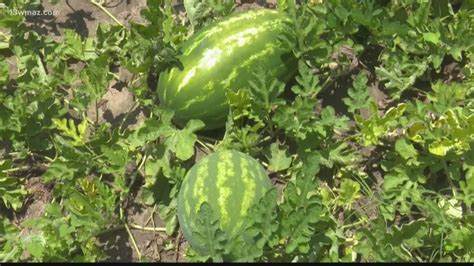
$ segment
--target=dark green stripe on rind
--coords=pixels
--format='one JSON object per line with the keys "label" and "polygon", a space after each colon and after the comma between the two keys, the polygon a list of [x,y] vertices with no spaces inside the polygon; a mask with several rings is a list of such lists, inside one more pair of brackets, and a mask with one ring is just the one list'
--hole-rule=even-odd
{"label": "dark green stripe on rind", "polygon": [[[195,222],[193,219],[196,215],[201,203],[202,198],[200,197],[207,195],[204,190],[206,186],[206,176],[199,175],[199,172],[208,173],[206,170],[212,162],[212,156],[203,158],[200,162],[201,163],[200,167],[192,167],[184,179],[181,185],[181,189],[178,194],[177,205],[178,206],[177,211],[178,219],[180,223],[183,233],[185,237],[193,235],[190,229],[194,227]],[[189,205],[191,209],[190,213],[186,213],[186,205]],[[190,198],[188,195],[196,195],[195,197],[191,196]],[[195,246],[199,249],[199,244]],[[194,246],[193,242],[190,244]],[[184,194],[185,192],[190,194]],[[186,226],[188,224],[191,226]]]}
{"label": "dark green stripe on rind", "polygon": [[[235,157],[234,166],[236,169],[236,177],[241,177],[242,175],[242,169],[241,165],[242,161],[242,156],[238,155],[236,156]],[[234,195],[235,202],[242,203],[247,191],[242,189],[242,190],[235,189],[235,197]],[[245,183],[244,183],[242,178],[235,178],[234,188],[238,188],[245,187]],[[242,213],[242,204],[238,204],[238,206],[235,206],[233,211],[238,214]],[[232,227],[229,234],[234,235],[238,234],[239,228],[235,226],[233,229]]]}
{"label": "dark green stripe on rind", "polygon": [[225,95],[227,89],[235,90],[247,86],[253,72],[258,67],[265,67],[268,71],[268,75],[285,82],[292,76],[296,69],[296,63],[289,49],[279,47],[280,41],[278,37],[287,32],[283,24],[288,18],[276,11],[264,9],[236,14],[202,29],[182,45],[181,50],[185,53],[179,57],[184,69],[174,68],[165,72],[160,75],[157,92],[161,103],[175,111],[175,121],[182,126],[190,119],[200,119],[205,122],[207,130],[224,126],[229,109]]}

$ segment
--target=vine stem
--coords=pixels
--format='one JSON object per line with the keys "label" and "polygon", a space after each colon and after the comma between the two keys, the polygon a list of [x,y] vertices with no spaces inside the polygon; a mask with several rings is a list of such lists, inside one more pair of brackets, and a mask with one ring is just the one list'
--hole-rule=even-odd
{"label": "vine stem", "polygon": [[148,227],[139,225],[132,223],[130,225],[131,228],[145,231],[162,232],[166,232],[166,228],[162,227]]}
{"label": "vine stem", "polygon": [[9,169],[3,170],[0,172],[7,173],[20,171],[24,171],[30,169],[30,167],[26,166],[22,167],[17,167]]}
{"label": "vine stem", "polygon": [[148,224],[151,220],[153,224],[153,227],[155,227],[155,225],[153,217],[155,213],[156,209],[156,205],[154,205],[153,210],[150,216],[147,221],[146,220],[145,226],[148,225]]}
{"label": "vine stem", "polygon": [[140,163],[136,169],[139,170],[144,167],[145,164],[148,158],[148,156],[145,152],[145,154],[140,162]]}
{"label": "vine stem", "polygon": [[358,221],[350,224],[343,225],[339,228],[342,229],[343,229],[356,226],[364,223],[367,222],[365,219],[362,219]]}
{"label": "vine stem", "polygon": [[90,0],[91,3],[97,7],[107,15],[111,18],[119,25],[123,27],[125,27],[119,20],[106,9],[103,7],[101,3],[97,2],[94,0]]}
{"label": "vine stem", "polygon": [[[151,220],[153,227],[157,227],[156,226],[154,218],[154,215],[156,210],[156,206],[157,206],[155,203],[153,210],[153,211],[149,219],[150,220]],[[157,253],[158,257],[157,260],[160,261],[161,261],[161,256],[159,250],[159,245],[155,240],[156,247],[158,252]],[[154,231],[154,237],[157,238],[157,233],[158,232]],[[144,225],[147,225],[149,221],[146,221],[148,222]]]}
{"label": "vine stem", "polygon": [[3,37],[5,39],[3,40],[9,41],[11,37],[6,34],[7,33],[0,32],[0,37]]}
{"label": "vine stem", "polygon": [[134,248],[137,253],[139,261],[140,260],[141,260],[142,255],[139,249],[135,239],[127,223],[125,221],[124,223],[125,229],[126,229],[128,234],[129,234],[130,239]]}
{"label": "vine stem", "polygon": [[215,148],[213,145],[206,143],[202,142],[199,138],[195,141],[199,144],[205,148],[208,152],[211,152],[216,149]]}
{"label": "vine stem", "polygon": [[271,140],[271,137],[269,136],[264,137],[262,140],[261,138],[260,144],[266,141]]}
{"label": "vine stem", "polygon": [[[164,232],[166,232],[166,228],[162,227],[148,227],[142,226],[132,223],[128,225],[127,226],[130,228],[145,231]],[[124,229],[125,228],[126,228],[125,223],[122,225],[121,225],[111,228],[104,230],[98,233],[97,235],[100,235]]]}
{"label": "vine stem", "polygon": [[30,155],[40,157],[48,161],[48,162],[52,162],[55,160],[45,155],[34,153],[30,153]]}
{"label": "vine stem", "polygon": [[[37,153],[34,153],[30,151],[26,154],[28,155],[26,156],[39,157],[48,161],[48,162],[52,162],[55,160],[52,158],[48,157],[48,156]],[[22,154],[19,152],[11,152],[4,155],[14,157],[18,157]]]}

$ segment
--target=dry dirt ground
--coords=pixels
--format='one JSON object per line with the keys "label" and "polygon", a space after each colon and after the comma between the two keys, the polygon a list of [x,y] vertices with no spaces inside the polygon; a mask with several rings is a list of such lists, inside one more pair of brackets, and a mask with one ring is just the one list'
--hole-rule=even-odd
{"label": "dry dirt ground", "polygon": [[[28,17],[27,22],[31,30],[43,35],[47,35],[60,42],[65,29],[71,29],[77,32],[82,37],[94,37],[99,23],[115,23],[111,18],[87,0],[76,1],[66,0],[61,0],[54,5],[45,0],[42,0],[42,9],[54,11],[56,15]],[[122,80],[111,84],[100,102],[100,107],[97,114],[95,108],[91,108],[88,112],[88,116],[92,119],[98,118],[99,122],[107,121],[115,125],[120,122],[126,113],[132,111],[133,117],[129,124],[138,124],[145,115],[139,110],[130,110],[134,105],[134,96],[126,87],[118,86],[117,83],[127,84],[130,75],[123,69],[119,68],[117,74]],[[131,229],[132,233],[143,258],[149,261],[172,262],[185,260],[183,256],[186,244],[181,236],[167,236],[166,233]],[[44,186],[40,181],[40,177],[32,176],[27,178],[26,185],[30,194],[23,209],[20,213],[8,213],[7,215],[14,223],[19,224],[27,219],[43,215],[45,205],[52,200],[51,187]],[[113,262],[138,261],[138,255],[132,245],[127,233],[124,229],[114,231],[104,234],[99,238],[100,244],[109,256],[108,261]],[[140,16],[140,10],[146,6],[146,0],[107,0],[103,6],[122,23],[127,26],[130,21],[145,23]],[[154,226],[159,227],[164,226],[158,215],[158,210],[140,203],[140,195],[135,195],[134,201],[128,211],[129,222],[148,227]],[[263,1],[259,0],[237,0],[238,10],[243,10],[266,7],[271,8],[275,7],[276,0]],[[182,0],[172,0],[178,12],[183,9]],[[29,231],[23,230],[22,236],[28,235]],[[79,71],[83,66],[78,66]]]}

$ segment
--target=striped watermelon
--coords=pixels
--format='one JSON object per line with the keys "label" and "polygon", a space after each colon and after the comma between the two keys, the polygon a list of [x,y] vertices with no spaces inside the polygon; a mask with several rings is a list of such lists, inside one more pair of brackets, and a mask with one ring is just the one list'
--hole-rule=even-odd
{"label": "striped watermelon", "polygon": [[265,193],[273,187],[263,167],[253,158],[241,152],[230,150],[221,150],[213,153],[203,158],[189,170],[182,183],[177,200],[177,209],[178,219],[183,233],[186,239],[195,250],[203,254],[207,253],[206,247],[199,243],[193,236],[193,231],[196,231],[195,223],[196,225],[197,214],[202,203],[205,202],[209,203],[214,213],[219,219],[220,227],[227,235],[231,239],[239,234],[245,225],[245,218],[250,207],[266,194]]}
{"label": "striped watermelon", "polygon": [[189,119],[201,119],[206,125],[205,129],[224,127],[229,108],[225,93],[227,89],[235,90],[247,86],[249,79],[253,78],[252,74],[257,68],[262,67],[271,75],[284,82],[288,81],[294,74],[297,68],[296,61],[291,52],[291,48],[285,48],[279,38],[282,34],[290,32],[283,25],[285,21],[291,21],[284,15],[275,10],[265,9],[259,9],[250,11],[237,13],[205,27],[189,38],[180,48],[181,54],[178,58],[182,64],[182,68],[175,67],[160,74],[157,91],[161,104],[175,111],[175,122],[182,127]]}

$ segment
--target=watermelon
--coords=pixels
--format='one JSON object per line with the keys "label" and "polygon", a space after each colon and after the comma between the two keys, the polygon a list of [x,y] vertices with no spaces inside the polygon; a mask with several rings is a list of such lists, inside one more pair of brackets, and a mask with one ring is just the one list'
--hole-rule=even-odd
{"label": "watermelon", "polygon": [[178,220],[184,236],[193,249],[202,254],[206,254],[210,251],[193,236],[193,232],[198,232],[196,226],[197,214],[202,203],[207,202],[210,206],[214,214],[219,220],[219,228],[227,235],[228,239],[232,239],[241,233],[245,225],[245,219],[249,208],[267,193],[272,187],[270,180],[262,166],[255,159],[248,155],[234,150],[221,150],[213,153],[203,158],[189,170],[183,181],[178,194],[177,203],[177,210]]}
{"label": "watermelon", "polygon": [[170,68],[160,74],[157,89],[158,97],[161,104],[169,108],[175,112],[174,122],[183,127],[189,119],[200,119],[206,124],[204,130],[216,129],[224,126],[229,110],[226,95],[227,89],[236,90],[247,86],[249,80],[253,78],[253,73],[260,67],[267,71],[269,76],[286,83],[294,75],[297,68],[297,62],[292,53],[291,48],[280,40],[279,36],[291,34],[284,23],[291,20],[285,15],[277,11],[268,9],[258,9],[245,12],[235,13],[219,21],[213,23],[201,29],[180,46],[181,54],[177,57],[183,66]]}

